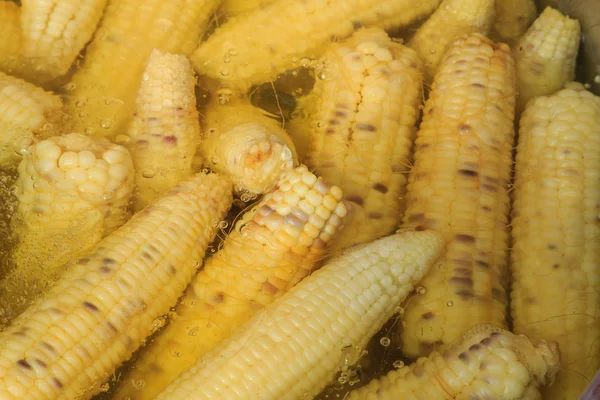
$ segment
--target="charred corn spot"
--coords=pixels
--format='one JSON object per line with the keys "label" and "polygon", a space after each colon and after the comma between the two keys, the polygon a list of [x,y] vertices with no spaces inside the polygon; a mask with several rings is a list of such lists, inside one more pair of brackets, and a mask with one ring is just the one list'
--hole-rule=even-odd
{"label": "charred corn spot", "polygon": [[565,84],[574,80],[576,60],[580,43],[581,31],[579,21],[563,15],[558,11],[548,6],[534,22],[530,28],[514,47],[513,52],[515,58],[517,74],[517,110],[522,111],[528,101],[537,96],[549,95],[563,88]]}
{"label": "charred corn spot", "polygon": [[[277,184],[278,189],[266,195],[254,209],[244,215],[224,242],[223,248],[209,259],[203,269],[194,279],[186,291],[176,311],[177,317],[164,328],[145,349],[124,378],[115,398],[153,398],[198,360],[258,311],[273,302],[310,273],[326,253],[327,246],[341,226],[347,209],[341,201],[342,193],[340,188],[328,185],[309,171],[305,166],[300,166],[286,174]],[[144,388],[136,388],[131,382],[145,381]]]}
{"label": "charred corn spot", "polygon": [[492,39],[512,45],[518,41],[534,21],[537,15],[537,10],[535,0],[496,0],[496,16],[491,34]]}
{"label": "charred corn spot", "polygon": [[[514,128],[515,87],[514,64],[508,46],[496,44],[477,33],[454,43],[447,53],[435,78],[416,140],[415,162],[409,177],[406,212],[404,218],[405,226],[419,229],[433,229],[443,234],[447,242],[447,252],[439,261],[440,267],[432,270],[422,282],[427,293],[411,298],[406,307],[404,316],[403,351],[410,357],[425,355],[433,349],[452,342],[474,323],[490,323],[504,328],[507,302],[505,291],[507,275],[506,254],[508,247],[507,224],[509,201],[506,185],[510,177]],[[430,312],[434,314],[425,320],[422,316]]]}
{"label": "charred corn spot", "polygon": [[405,398],[425,398],[429,400],[440,400],[464,398],[533,400],[539,398],[539,389],[543,386],[551,385],[560,368],[559,353],[556,343],[548,343],[544,340],[534,343],[524,335],[516,335],[491,325],[477,325],[470,330],[459,343],[454,344],[442,353],[434,352],[427,357],[419,358],[415,363],[392,371],[383,377],[372,381],[367,385],[350,393],[348,400],[381,400]]}
{"label": "charred corn spot", "polygon": [[455,40],[467,34],[476,33],[487,34],[491,28],[495,15],[495,0],[444,0],[439,7],[427,21],[419,28],[408,44],[424,62],[425,70],[425,79],[430,83],[445,53]]}
{"label": "charred corn spot", "polygon": [[600,310],[600,295],[597,289],[600,282],[600,248],[597,242],[600,232],[598,216],[600,205],[600,191],[598,187],[598,177],[600,173],[600,98],[586,91],[581,84],[572,83],[558,93],[545,97],[539,97],[529,102],[521,120],[517,151],[512,226],[513,243],[511,256],[513,273],[511,303],[515,331],[526,334],[534,339],[544,338],[557,341],[561,350],[562,368],[554,385],[544,392],[544,399],[554,400],[576,398],[582,393],[600,366],[599,328],[596,316]]}
{"label": "charred corn spot", "polygon": [[70,82],[69,107],[72,118],[70,129],[92,135],[112,136],[124,131],[129,124],[135,109],[136,95],[142,82],[143,73],[150,55],[155,48],[163,52],[175,54],[188,55],[196,48],[211,16],[217,5],[218,0],[124,0],[109,2],[93,40],[87,48],[85,58]]}
{"label": "charred corn spot", "polygon": [[299,163],[294,144],[286,132],[277,121],[266,115],[264,111],[250,104],[246,98],[237,97],[222,105],[216,101],[211,103],[205,112],[205,118],[204,127],[198,150],[202,165],[211,169],[228,175],[236,187],[252,193],[260,194],[270,191],[281,177]]}
{"label": "charred corn spot", "polygon": [[338,185],[344,190],[346,200],[352,203],[348,222],[333,246],[337,251],[355,244],[364,243],[391,232],[399,222],[402,214],[407,172],[409,168],[409,153],[416,130],[415,124],[419,114],[418,107],[422,97],[420,63],[415,51],[392,41],[381,28],[369,28],[358,32],[347,40],[331,46],[321,59],[325,79],[317,81],[313,90],[301,103],[303,116],[291,121],[288,129],[296,139],[308,132],[310,143],[305,163],[328,182]]}
{"label": "charred corn spot", "polygon": [[105,8],[107,0],[42,0],[22,0],[22,4],[20,16],[23,38],[23,47],[21,51],[28,65],[25,73],[29,79],[39,82],[57,77],[66,74],[70,67],[86,44],[91,39]]}
{"label": "charred corn spot", "polygon": [[[0,335],[0,397],[4,399],[34,399],[91,397],[119,364],[129,358],[151,332],[152,321],[168,312],[192,277],[215,233],[215,219],[224,218],[231,203],[231,183],[214,174],[200,174],[185,180],[99,243],[91,254],[71,267],[69,274],[64,275],[42,300],[30,307]],[[99,271],[108,267],[109,273]],[[143,257],[145,251],[150,257]]]}
{"label": "charred corn spot", "polygon": [[194,74],[187,57],[163,53],[155,49],[150,56],[142,81],[137,100],[137,109],[128,133],[127,145],[132,155],[136,173],[135,179],[136,187],[134,206],[135,210],[140,210],[174,186],[182,179],[192,174],[192,163],[200,133],[200,127],[196,105]]}
{"label": "charred corn spot", "polygon": [[[0,165],[5,166],[12,165],[20,159],[21,155],[36,137],[44,137],[58,130],[54,123],[56,123],[62,107],[62,103],[59,97],[20,79],[12,77],[0,72]],[[0,3],[1,8],[4,3]]]}
{"label": "charred corn spot", "polygon": [[[244,89],[253,85],[276,79],[277,75],[287,70],[298,67],[301,58],[319,57],[325,50],[329,41],[347,38],[359,27],[378,26],[385,28],[401,28],[432,13],[439,4],[440,0],[370,0],[358,2],[337,1],[323,1],[276,2],[250,12],[242,17],[234,19],[222,25],[192,54],[191,59],[198,74],[228,82],[230,86]],[[259,25],[264,29],[255,29]]]}
{"label": "charred corn spot", "polygon": [[0,282],[3,304],[0,308],[0,323],[5,324],[21,313],[52,285],[69,264],[75,261],[98,243],[103,236],[107,235],[123,224],[130,217],[129,204],[133,190],[133,167],[130,155],[125,148],[115,145],[104,139],[93,139],[80,134],[69,134],[43,140],[28,148],[18,168],[19,177],[16,183],[18,207],[11,221],[13,234],[17,237],[18,243],[13,253],[16,268]]}
{"label": "charred corn spot", "polygon": [[[442,237],[432,232],[417,232],[390,236],[349,251],[306,278],[282,297],[255,316],[183,374],[160,394],[157,399],[186,399],[200,394],[203,398],[237,399],[261,398],[265,400],[311,398],[321,391],[334,376],[344,356],[343,348],[355,349],[359,355],[367,342],[393,313],[412,288],[420,279],[443,249]],[[356,363],[357,357],[353,356],[349,363]]]}
{"label": "charred corn spot", "polygon": [[21,45],[22,37],[20,22],[20,8],[16,3],[4,1],[0,1],[0,71],[7,71],[16,63],[19,53]]}

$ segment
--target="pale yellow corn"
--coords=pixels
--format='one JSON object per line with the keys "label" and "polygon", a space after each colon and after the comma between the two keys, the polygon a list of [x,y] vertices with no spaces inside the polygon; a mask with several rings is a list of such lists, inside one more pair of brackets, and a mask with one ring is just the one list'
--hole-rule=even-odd
{"label": "pale yellow corn", "polygon": [[193,280],[175,311],[176,316],[150,343],[122,379],[122,384],[114,399],[148,399],[153,398],[204,355],[260,310],[273,302],[311,272],[326,255],[328,244],[341,226],[346,210],[341,200],[342,192],[337,186],[329,187],[324,181],[313,174],[303,165],[287,173],[279,182],[277,190],[267,194],[255,208],[245,214],[244,218],[227,237],[221,250],[207,261],[204,268]]}
{"label": "pale yellow corn", "polygon": [[508,278],[507,264],[509,195],[507,187],[511,174],[514,133],[515,85],[514,62],[507,45],[494,43],[479,34],[473,34],[454,43],[447,53],[435,78],[415,144],[415,163],[410,173],[404,222],[409,227],[435,230],[443,234],[447,244],[447,251],[421,284],[424,288],[407,302],[402,337],[404,353],[410,357],[426,355],[435,348],[452,343],[474,324],[487,323],[506,328],[507,296],[505,290]]}
{"label": "pale yellow corn", "polygon": [[57,96],[20,79],[5,74],[0,71],[0,165],[9,166],[20,160],[22,154],[25,148],[33,143],[35,138],[43,137],[59,130],[58,121],[62,106],[61,99]]}
{"label": "pale yellow corn", "polygon": [[41,301],[32,306],[0,335],[0,399],[87,399],[98,390],[101,383],[109,378],[115,367],[127,359],[151,333],[154,320],[169,311],[192,278],[201,262],[208,244],[214,237],[218,220],[224,217],[231,202],[232,185],[217,174],[200,174],[186,179],[101,242],[91,254],[73,266]]}
{"label": "pale yellow corn", "polygon": [[536,2],[533,0],[495,0],[496,6],[496,16],[493,27],[492,38],[495,40],[506,43],[512,46],[516,42],[520,39],[536,18],[537,14]]}
{"label": "pale yellow corn", "polygon": [[259,194],[270,191],[284,174],[294,168],[298,163],[295,147],[290,137],[277,121],[271,118],[261,109],[250,104],[247,99],[235,98],[225,104],[221,104],[217,101],[211,102],[205,112],[205,121],[203,125],[203,131],[198,150],[198,155],[203,161],[203,165],[211,169],[228,175],[239,190]]}
{"label": "pale yellow corn", "polygon": [[88,47],[80,69],[76,71],[71,82],[67,85],[70,110],[72,116],[71,129],[93,135],[113,136],[125,132],[135,110],[136,94],[141,86],[143,73],[153,49],[174,54],[188,55],[196,48],[212,14],[221,0],[109,0],[102,20],[92,42]]}
{"label": "pale yellow corn", "polygon": [[352,206],[346,226],[334,243],[333,248],[339,250],[356,244],[368,242],[392,232],[401,220],[410,161],[409,156],[416,129],[416,124],[422,99],[421,62],[413,50],[391,40],[381,28],[369,28],[359,31],[348,40],[332,45],[320,60],[324,64],[320,73],[323,79],[318,79],[310,95],[301,102],[302,115],[291,123],[289,129],[297,137],[307,131],[310,142],[305,164],[328,182],[340,186]]}
{"label": "pale yellow corn", "polygon": [[563,364],[556,384],[544,393],[544,400],[564,400],[577,399],[600,367],[600,325],[597,318],[600,313],[600,210],[600,98],[588,92],[578,83],[573,83],[552,96],[535,98],[527,106],[520,122],[519,141],[517,150],[512,227],[513,241],[511,263],[513,273],[511,305],[515,331],[532,337],[558,341],[561,352]]}
{"label": "pale yellow corn", "polygon": [[226,16],[229,19],[246,13],[253,10],[260,9],[271,3],[275,2],[277,0],[223,0],[221,5],[219,9],[219,12]]}
{"label": "pale yellow corn", "polygon": [[428,358],[422,357],[413,364],[392,371],[383,377],[372,381],[364,387],[350,393],[347,400],[467,400],[471,399],[502,400],[507,399],[536,400],[540,399],[539,387],[551,385],[560,368],[557,344],[540,340],[534,344],[524,335],[516,335],[491,325],[476,325],[461,340],[442,353],[434,352]]}
{"label": "pale yellow corn", "polygon": [[0,1],[0,71],[7,71],[13,68],[19,55],[22,39],[20,23],[20,8],[16,3],[8,1]]}
{"label": "pale yellow corn", "polygon": [[105,8],[107,0],[23,0],[20,15],[23,39],[21,53],[29,64],[27,74],[29,78],[36,82],[40,82],[65,75],[87,42],[91,39]]}
{"label": "pale yellow corn", "polygon": [[325,387],[342,366],[355,363],[369,340],[394,313],[396,308],[428,270],[435,259],[440,255],[444,245],[440,235],[433,232],[413,232],[390,236],[350,250],[305,279],[283,296],[255,316],[183,374],[160,394],[156,399],[182,400],[186,399],[253,400],[294,400],[313,397]]}
{"label": "pale yellow corn", "polygon": [[426,81],[431,82],[445,53],[455,40],[467,34],[478,33],[485,35],[490,31],[495,15],[495,0],[443,0],[440,6],[433,14],[416,32],[407,45],[415,50],[420,58],[424,61]]}
{"label": "pale yellow corn", "polygon": [[259,9],[254,10],[219,27],[191,56],[192,63],[199,74],[222,80],[232,87],[247,88],[254,84],[275,80],[278,74],[300,66],[303,58],[320,56],[331,41],[346,38],[361,26],[403,27],[432,13],[439,4],[440,0],[367,0],[357,1],[335,0],[330,1],[310,0],[278,0]]}
{"label": "pale yellow corn", "polygon": [[581,31],[579,21],[568,17],[551,7],[547,7],[515,46],[513,50],[517,73],[517,88],[518,92],[517,103],[518,110],[522,111],[528,101],[537,96],[549,95],[563,88],[565,84],[575,79],[576,60],[580,43]]}
{"label": "pale yellow corn", "polygon": [[185,56],[169,54],[154,50],[149,59],[143,78],[137,101],[137,109],[127,135],[126,142],[132,156],[136,172],[135,179],[136,188],[135,193],[134,210],[138,211],[174,186],[182,179],[192,174],[192,163],[200,133],[200,124],[196,108],[195,85],[196,81],[191,65]]}
{"label": "pale yellow corn", "polygon": [[111,143],[105,139],[95,139],[79,134],[69,134],[43,140],[28,148],[18,168],[19,176],[16,185],[17,209],[11,220],[12,232],[16,237],[18,243],[12,254],[16,266],[0,284],[0,325],[4,325],[22,312],[48,289],[71,263],[90,251],[103,237],[109,234],[128,220],[130,216],[129,206],[134,186],[134,171],[131,158],[126,148]]}

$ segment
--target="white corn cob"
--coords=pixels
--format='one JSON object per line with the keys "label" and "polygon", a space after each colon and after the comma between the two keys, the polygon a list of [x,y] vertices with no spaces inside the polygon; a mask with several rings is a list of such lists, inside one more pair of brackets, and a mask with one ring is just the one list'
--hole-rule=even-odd
{"label": "white corn cob", "polygon": [[218,220],[225,216],[231,202],[232,184],[215,174],[202,173],[186,179],[101,242],[91,254],[73,266],[40,302],[35,303],[0,334],[0,398],[4,400],[21,399],[87,399],[98,390],[101,383],[109,378],[115,367],[130,357],[151,333],[154,320],[169,311],[193,276],[203,257],[208,244],[214,237]]}
{"label": "white corn cob", "polygon": [[126,148],[111,143],[105,139],[97,139],[78,134],[69,134],[43,140],[30,147],[25,154],[18,168],[19,177],[16,183],[17,210],[11,221],[12,231],[19,242],[13,252],[16,267],[0,284],[0,295],[4,300],[0,309],[0,325],[15,317],[52,285],[69,264],[88,252],[104,237],[126,222],[130,216],[129,206],[134,186],[134,171],[131,158]]}
{"label": "white corn cob", "polygon": [[36,137],[43,137],[57,130],[58,118],[62,107],[62,103],[59,97],[20,79],[5,74],[0,71],[0,165],[11,165],[21,158],[21,154],[27,146],[31,145]]}
{"label": "white corn cob", "polygon": [[191,65],[185,56],[163,53],[155,49],[150,56],[142,81],[137,100],[137,109],[131,126],[128,132],[127,146],[131,153],[136,171],[135,182],[136,186],[134,207],[136,211],[141,209],[174,186],[182,179],[192,174],[192,163],[200,133],[200,124],[196,108],[195,85],[195,78]]}
{"label": "white corn cob", "polygon": [[211,399],[228,400],[293,400],[312,397],[325,387],[345,361],[354,363],[369,340],[393,314],[396,309],[441,253],[444,243],[439,235],[430,231],[396,234],[350,250],[305,279],[287,293],[250,320],[182,375],[158,396],[157,400]]}

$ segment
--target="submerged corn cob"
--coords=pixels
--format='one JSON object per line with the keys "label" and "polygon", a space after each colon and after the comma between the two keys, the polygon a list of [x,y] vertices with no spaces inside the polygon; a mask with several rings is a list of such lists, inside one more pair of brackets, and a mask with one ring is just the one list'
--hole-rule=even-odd
{"label": "submerged corn cob", "polygon": [[169,311],[193,276],[209,243],[214,237],[218,219],[224,217],[231,202],[231,184],[218,175],[201,173],[182,182],[101,242],[91,254],[77,263],[50,291],[44,299],[27,310],[4,332],[0,334],[0,399],[62,399],[89,398],[109,376],[118,364],[129,358],[151,332],[153,320]]}
{"label": "submerged corn cob", "polygon": [[534,21],[537,15],[537,10],[535,0],[495,0],[496,4],[496,16],[493,27],[492,38],[501,42],[505,42],[511,45],[518,41]]}
{"label": "submerged corn cob", "polygon": [[425,67],[425,81],[431,82],[445,53],[455,40],[467,34],[476,33],[487,34],[491,28],[495,15],[495,0],[443,0],[440,6],[433,14],[417,31],[410,41],[408,46],[415,50],[424,63]]}
{"label": "submerged corn cob", "polygon": [[497,45],[481,35],[475,34],[455,42],[446,55],[435,78],[430,95],[423,112],[424,116],[415,144],[415,163],[409,178],[406,210],[404,221],[407,226],[419,229],[433,229],[443,234],[447,242],[447,251],[436,267],[423,280],[422,285],[427,291],[412,298],[407,304],[404,316],[406,326],[403,332],[403,350],[408,357],[426,355],[437,346],[451,343],[474,324],[487,323],[506,328],[507,297],[505,291],[508,276],[507,267],[509,197],[507,187],[510,178],[514,135],[515,84],[514,63],[507,44]]}
{"label": "submerged corn cob", "polygon": [[522,111],[528,101],[537,96],[549,95],[563,88],[566,83],[574,80],[576,61],[580,42],[581,30],[578,20],[569,18],[551,7],[547,7],[541,14],[513,49],[516,64],[518,97],[517,102],[517,109]]}
{"label": "submerged corn cob", "polygon": [[181,400],[189,398],[231,400],[235,399],[278,400],[312,398],[324,388],[344,362],[354,364],[370,338],[393,314],[395,309],[427,271],[444,248],[441,236],[431,231],[399,234],[384,238],[363,246],[354,248],[305,279],[283,296],[254,317],[182,375],[159,395],[157,399]]}
{"label": "submerged corn cob", "polygon": [[349,220],[333,246],[337,251],[358,243],[364,243],[390,233],[400,221],[404,205],[403,201],[410,161],[409,154],[416,130],[416,123],[422,98],[421,63],[413,50],[392,41],[381,28],[369,28],[360,31],[345,41],[332,45],[322,58],[323,66],[322,74],[324,79],[318,80],[310,95],[301,101],[305,117],[300,117],[290,125],[290,132],[308,132],[310,144],[305,163],[326,181],[341,187],[347,200],[353,204]]}
{"label": "submerged corn cob", "polygon": [[14,65],[20,50],[22,38],[20,23],[20,7],[15,3],[8,1],[0,1],[0,71],[6,71],[11,69]]}
{"label": "submerged corn cob", "polygon": [[41,141],[29,148],[18,168],[19,177],[16,183],[18,204],[16,212],[11,221],[12,231],[19,241],[13,253],[16,267],[0,284],[0,326],[16,317],[52,285],[69,264],[90,251],[101,239],[126,222],[130,215],[129,207],[134,185],[134,170],[130,155],[124,147],[110,143],[107,139],[93,139],[80,134],[70,134]]}
{"label": "submerged corn cob", "polygon": [[597,180],[600,175],[600,98],[586,91],[581,84],[570,83],[568,88],[548,97],[539,97],[528,104],[521,120],[516,162],[516,172],[514,188],[512,267],[513,274],[511,304],[515,331],[536,339],[541,337],[557,341],[561,351],[563,365],[556,385],[546,391],[544,399],[553,400],[577,399],[600,366],[600,325],[597,318],[600,313],[600,247],[597,242],[600,235],[600,187]]}
{"label": "submerged corn cob", "polygon": [[108,0],[22,0],[21,15],[21,23],[23,39],[22,55],[26,58],[29,65],[27,73],[28,77],[37,82],[48,80],[66,74],[70,67],[86,44],[91,39]]}
{"label": "submerged corn cob", "polygon": [[137,100],[137,110],[128,133],[127,146],[131,153],[136,172],[135,179],[136,186],[134,208],[137,212],[174,186],[182,179],[192,174],[192,163],[200,133],[200,125],[196,108],[195,79],[191,65],[185,56],[168,54],[155,49],[151,55],[146,68]]}
{"label": "submerged corn cob", "polygon": [[192,281],[176,310],[176,318],[165,327],[144,350],[122,381],[123,385],[117,392],[115,399],[148,399],[153,398],[185,371],[196,363],[201,356],[209,351],[262,308],[273,302],[307,275],[326,254],[328,244],[341,226],[346,210],[341,200],[342,192],[337,186],[330,187],[302,166],[291,171],[278,183],[279,189],[266,195],[261,201],[228,236],[221,250],[207,261],[204,268]]}
{"label": "submerged corn cob", "polygon": [[31,144],[35,137],[48,135],[56,129],[52,122],[57,122],[57,117],[62,107],[62,103],[59,97],[20,79],[12,77],[0,72],[0,165],[7,166],[14,163],[20,159],[24,148]]}
{"label": "submerged corn cob", "polygon": [[74,75],[69,87],[70,110],[73,118],[71,129],[91,134],[108,136],[123,133],[130,122],[135,108],[136,94],[141,84],[143,73],[152,50],[156,48],[166,53],[188,55],[196,48],[212,14],[220,0],[109,0],[105,13],[93,40],[86,50],[86,55],[81,67]]}
{"label": "submerged corn cob", "polygon": [[203,161],[204,166],[208,167],[215,171],[227,174],[237,188],[257,194],[264,193],[271,190],[282,176],[296,166],[298,161],[294,144],[288,135],[276,120],[269,118],[263,110],[250,104],[248,99],[231,99],[227,104],[221,104],[217,101],[212,102],[205,111],[205,121],[203,125],[203,131],[198,150],[198,155]]}
{"label": "submerged corn cob", "polygon": [[254,10],[260,9],[271,3],[275,2],[277,0],[223,0],[221,5],[219,11],[223,14],[228,18],[230,18],[238,16]]}
{"label": "submerged corn cob", "polygon": [[496,400],[509,399],[536,400],[540,398],[539,386],[551,385],[559,369],[559,353],[556,343],[551,343],[541,340],[534,345],[526,336],[514,334],[491,325],[477,325],[466,334],[460,343],[454,344],[442,354],[434,352],[428,358],[422,357],[413,364],[390,372],[386,375],[351,393],[347,400],[384,400],[401,399],[406,400],[419,399],[434,400],[475,399]]}
{"label": "submerged corn cob", "polygon": [[378,0],[353,1],[337,0],[328,1],[308,0],[279,0],[275,2],[222,25],[192,54],[191,59],[198,73],[216,79],[226,81],[230,86],[245,88],[255,84],[273,80],[281,73],[299,66],[300,59],[304,57],[319,57],[333,38],[347,38],[360,26],[402,27],[433,12],[439,4],[439,0]]}

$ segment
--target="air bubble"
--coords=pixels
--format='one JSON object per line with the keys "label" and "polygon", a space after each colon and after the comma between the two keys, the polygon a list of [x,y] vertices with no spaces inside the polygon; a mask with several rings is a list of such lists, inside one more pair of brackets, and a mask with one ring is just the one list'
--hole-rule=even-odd
{"label": "air bubble", "polygon": [[110,129],[113,125],[114,121],[111,119],[103,119],[102,121],[101,119],[100,126],[104,129]]}
{"label": "air bubble", "polygon": [[228,52],[229,55],[234,56],[238,55],[238,54],[237,50],[233,49],[229,49]]}
{"label": "air bubble", "polygon": [[227,55],[225,55],[223,59],[223,62],[227,64],[231,62],[231,58]]}
{"label": "air bubble", "polygon": [[436,52],[436,50],[434,49],[430,49],[429,52],[431,54],[435,54]]}
{"label": "air bubble", "polygon": [[229,75],[229,71],[227,70],[221,70],[220,73],[221,76],[227,76]]}
{"label": "air bubble", "polygon": [[397,307],[394,311],[394,314],[398,314],[396,315],[400,316],[404,315],[405,309],[401,307]]}
{"label": "air bubble", "polygon": [[227,228],[229,225],[230,224],[226,221],[222,220],[223,221],[219,221],[218,226],[219,229],[223,229],[223,230]]}
{"label": "air bubble", "polygon": [[84,103],[82,100],[77,100],[75,103],[75,107],[78,108],[79,108],[83,107]]}
{"label": "air bubble", "polygon": [[422,295],[426,294],[427,290],[425,287],[421,286],[420,286],[416,288],[416,292],[421,295]]}
{"label": "air bubble", "polygon": [[249,202],[251,199],[251,197],[249,193],[244,193],[240,196],[240,200],[241,200],[245,203]]}
{"label": "air bubble", "polygon": [[405,365],[405,363],[401,360],[395,360],[393,363],[393,367],[398,369],[404,367]]}
{"label": "air bubble", "polygon": [[316,125],[317,125],[318,128],[320,128],[324,127],[325,123],[324,125],[324,122],[320,121],[318,121]]}
{"label": "air bubble", "polygon": [[216,157],[212,157],[211,160],[212,164],[216,164],[215,165],[219,163],[219,159]]}
{"label": "air bubble", "polygon": [[322,71],[316,76],[321,80],[325,80],[327,77],[326,73],[324,72],[326,71]]}
{"label": "air bubble", "polygon": [[142,176],[145,178],[150,178],[154,177],[155,174],[155,170],[151,169],[146,169],[142,171]]}
{"label": "air bubble", "polygon": [[446,306],[449,307],[453,307],[454,304],[452,300],[448,300],[446,303]]}
{"label": "air bubble", "polygon": [[310,59],[306,58],[302,58],[300,61],[300,65],[304,68],[308,68],[310,65]]}
{"label": "air bubble", "polygon": [[390,338],[386,337],[382,337],[380,340],[380,344],[385,347],[388,347],[391,343],[391,342]]}
{"label": "air bubble", "polygon": [[89,127],[84,130],[85,134],[89,136],[89,135],[93,135],[94,133],[94,129],[90,127]]}

